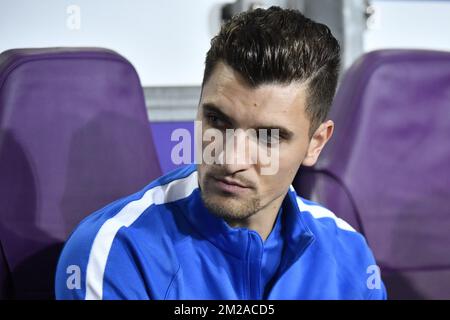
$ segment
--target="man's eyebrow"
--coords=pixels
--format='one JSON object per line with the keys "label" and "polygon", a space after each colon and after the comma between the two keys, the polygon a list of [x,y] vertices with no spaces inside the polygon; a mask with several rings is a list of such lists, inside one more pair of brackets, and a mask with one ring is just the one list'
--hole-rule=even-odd
{"label": "man's eyebrow", "polygon": [[205,103],[202,105],[203,113],[208,112],[212,112],[216,114],[222,118],[222,120],[224,120],[232,124],[235,122],[233,118],[224,113],[219,107],[212,103]]}
{"label": "man's eyebrow", "polygon": [[[215,113],[223,119],[231,124],[234,124],[235,122],[233,118],[223,112],[218,106],[213,103],[205,103],[202,105],[203,113],[207,112],[211,112]],[[262,129],[271,130],[278,129],[279,131],[280,136],[286,139],[290,139],[294,134],[292,131],[282,126],[270,125],[261,125],[256,128],[253,129],[257,130]]]}

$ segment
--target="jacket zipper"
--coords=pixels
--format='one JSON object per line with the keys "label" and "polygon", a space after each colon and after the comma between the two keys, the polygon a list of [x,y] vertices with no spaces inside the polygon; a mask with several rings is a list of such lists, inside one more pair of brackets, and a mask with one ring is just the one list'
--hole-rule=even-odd
{"label": "jacket zipper", "polygon": [[[262,293],[260,289],[261,283],[261,270],[262,256],[261,247],[259,247],[259,252],[257,252],[259,255],[258,259],[255,259],[254,246],[252,246],[252,235],[249,231],[248,236],[248,240],[246,266],[247,272],[246,277],[247,287],[245,291],[247,300],[262,300]],[[256,238],[260,236],[259,235],[255,236],[256,240],[263,240]]]}

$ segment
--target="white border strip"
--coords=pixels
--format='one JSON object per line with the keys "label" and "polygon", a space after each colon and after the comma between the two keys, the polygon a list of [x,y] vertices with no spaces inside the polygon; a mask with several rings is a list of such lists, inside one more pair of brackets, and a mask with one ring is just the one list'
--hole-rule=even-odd
{"label": "white border strip", "polygon": [[[296,198],[300,211],[306,211],[310,213],[316,219],[326,218],[330,218],[334,220],[338,228],[349,231],[356,232],[356,230],[348,223],[342,219],[337,217],[334,213],[327,209],[323,207],[316,205],[312,205],[304,203],[301,198],[297,196]],[[292,187],[290,188],[295,192]]]}

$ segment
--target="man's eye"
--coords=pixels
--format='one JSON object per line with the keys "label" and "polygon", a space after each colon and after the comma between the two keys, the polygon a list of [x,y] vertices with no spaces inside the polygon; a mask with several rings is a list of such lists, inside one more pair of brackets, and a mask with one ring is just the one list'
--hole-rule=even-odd
{"label": "man's eye", "polygon": [[219,117],[215,115],[207,115],[207,120],[210,125],[217,127],[223,126],[224,124],[222,120]]}
{"label": "man's eye", "polygon": [[258,139],[261,144],[265,144],[269,146],[276,145],[280,143],[280,139],[281,139],[280,135],[276,132],[272,132],[272,130],[269,130],[265,133],[263,132],[258,135]]}
{"label": "man's eye", "polygon": [[211,123],[216,123],[218,119],[219,118],[213,115],[210,115],[207,117],[208,119]]}

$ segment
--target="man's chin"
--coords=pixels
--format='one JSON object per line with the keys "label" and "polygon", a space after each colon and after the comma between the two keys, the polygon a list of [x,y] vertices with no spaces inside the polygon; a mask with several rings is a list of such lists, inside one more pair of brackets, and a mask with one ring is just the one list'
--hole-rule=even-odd
{"label": "man's chin", "polygon": [[246,199],[216,195],[206,195],[202,193],[202,199],[206,208],[213,214],[218,217],[223,218],[226,220],[243,220],[248,218],[257,212],[259,207],[259,203],[258,199]]}

